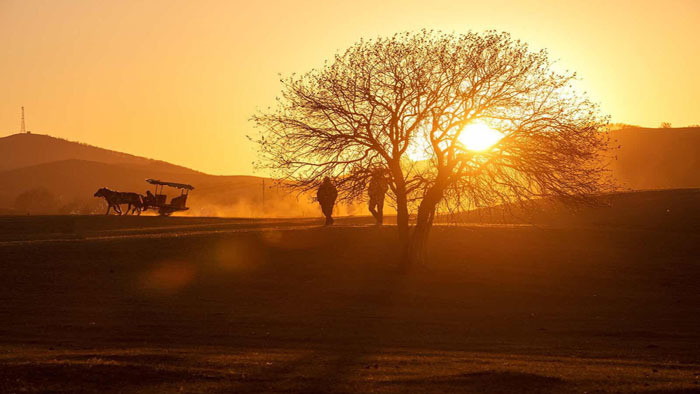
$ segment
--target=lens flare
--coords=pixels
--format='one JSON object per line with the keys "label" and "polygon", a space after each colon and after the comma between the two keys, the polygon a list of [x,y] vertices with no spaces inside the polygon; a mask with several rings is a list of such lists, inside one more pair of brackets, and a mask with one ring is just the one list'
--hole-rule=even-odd
{"label": "lens flare", "polygon": [[181,261],[162,261],[149,269],[140,276],[141,284],[143,289],[153,290],[164,293],[173,293],[182,289],[191,283],[194,279],[196,273],[194,265]]}

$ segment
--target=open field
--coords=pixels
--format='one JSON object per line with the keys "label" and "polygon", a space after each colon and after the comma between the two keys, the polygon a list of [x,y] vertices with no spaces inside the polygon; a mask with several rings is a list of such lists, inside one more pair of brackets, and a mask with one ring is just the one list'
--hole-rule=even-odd
{"label": "open field", "polygon": [[367,218],[345,219],[335,228],[319,228],[320,220],[275,220],[133,217],[0,217],[0,392],[261,392],[585,392],[691,393],[700,391],[700,233],[695,226],[683,232],[664,228],[488,226],[438,227],[433,231],[430,264],[401,270],[395,254],[395,228],[370,226]]}

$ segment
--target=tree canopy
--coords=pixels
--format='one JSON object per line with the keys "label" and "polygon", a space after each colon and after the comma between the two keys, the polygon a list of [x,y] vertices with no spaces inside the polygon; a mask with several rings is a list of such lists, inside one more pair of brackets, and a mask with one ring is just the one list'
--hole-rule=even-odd
{"label": "tree canopy", "polygon": [[[282,79],[282,93],[275,108],[254,115],[253,119],[259,128],[260,166],[269,169],[278,178],[291,181],[302,190],[314,189],[325,175],[334,178],[341,196],[348,199],[360,197],[374,168],[384,168],[389,174],[390,194],[396,205],[399,233],[418,260],[422,256],[430,227],[440,204],[455,209],[521,201],[538,197],[568,197],[583,198],[607,188],[603,155],[607,145],[605,129],[607,118],[601,115],[597,106],[573,87],[574,73],[555,71],[546,51],[531,51],[527,44],[497,32],[450,34],[431,31],[423,31],[358,42],[319,69]],[[479,151],[465,145],[465,135],[475,123],[497,131],[501,138]],[[417,209],[416,226],[411,234],[409,227],[409,214]]]}

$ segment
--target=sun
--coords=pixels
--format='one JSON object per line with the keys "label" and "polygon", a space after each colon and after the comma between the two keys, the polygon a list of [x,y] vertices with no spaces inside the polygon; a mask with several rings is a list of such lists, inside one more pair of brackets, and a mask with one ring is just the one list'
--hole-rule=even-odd
{"label": "sun", "polygon": [[460,135],[458,139],[465,149],[473,151],[483,151],[489,149],[504,137],[502,133],[489,127],[488,125],[480,122],[475,122],[466,126]]}
{"label": "sun", "polygon": [[[471,123],[464,127],[457,140],[457,145],[462,149],[476,152],[485,151],[492,147],[502,139],[505,135],[499,131],[492,128],[480,121],[476,121]],[[432,150],[429,144],[426,140],[420,138],[416,138],[411,141],[411,144],[406,152],[408,158],[414,162],[426,160],[430,159]]]}

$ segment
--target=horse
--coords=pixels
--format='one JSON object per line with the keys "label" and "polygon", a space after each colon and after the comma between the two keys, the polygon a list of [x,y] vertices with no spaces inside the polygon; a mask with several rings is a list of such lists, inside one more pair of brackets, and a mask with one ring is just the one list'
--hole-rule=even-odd
{"label": "horse", "polygon": [[124,214],[120,208],[120,204],[128,204],[126,215],[128,215],[131,211],[132,213],[137,212],[139,216],[143,208],[143,198],[140,194],[128,192],[121,192],[113,191],[105,187],[98,190],[93,196],[105,198],[108,205],[107,212],[104,214],[108,216],[111,208],[120,215]]}
{"label": "horse", "polygon": [[[143,196],[137,193],[129,192],[123,192],[119,193],[124,197],[125,201],[128,205],[126,214],[128,215],[130,210],[132,214],[135,213],[140,216],[144,206],[143,203]],[[132,208],[133,205],[133,210]]]}

